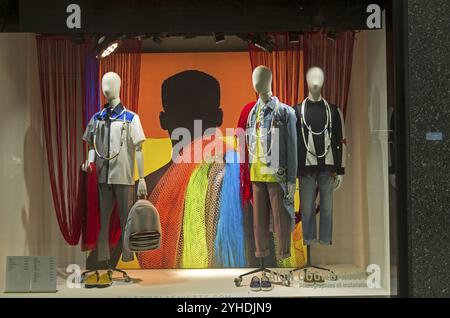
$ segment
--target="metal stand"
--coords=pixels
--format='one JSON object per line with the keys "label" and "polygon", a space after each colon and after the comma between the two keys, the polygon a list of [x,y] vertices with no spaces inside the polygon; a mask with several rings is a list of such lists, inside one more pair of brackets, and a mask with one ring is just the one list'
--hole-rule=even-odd
{"label": "metal stand", "polygon": [[113,272],[117,272],[122,274],[123,276],[124,281],[127,283],[131,282],[131,278],[129,276],[125,271],[115,268],[114,269],[110,269],[107,271]]}
{"label": "metal stand", "polygon": [[264,265],[264,258],[259,258],[260,262],[260,267],[257,269],[241,275],[234,280],[236,287],[240,287],[242,282],[243,278],[247,276],[262,272],[264,275],[267,274],[271,274],[275,276],[280,278],[285,286],[290,286],[290,275],[286,275],[280,274],[276,272],[266,268]]}
{"label": "metal stand", "polygon": [[331,280],[336,281],[339,279],[333,270],[323,267],[317,266],[312,264],[310,246],[308,246],[310,245],[306,246],[307,252],[307,262],[305,265],[305,266],[295,269],[290,272],[291,274],[291,276],[294,272],[303,271],[301,270],[305,271],[305,276],[307,272],[307,271],[313,269],[324,271],[325,271],[331,274]]}

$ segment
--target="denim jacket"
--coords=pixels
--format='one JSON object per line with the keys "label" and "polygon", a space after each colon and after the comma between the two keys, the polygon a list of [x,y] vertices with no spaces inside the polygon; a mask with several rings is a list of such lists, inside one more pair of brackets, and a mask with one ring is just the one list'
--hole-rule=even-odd
{"label": "denim jacket", "polygon": [[[268,165],[277,175],[278,182],[286,195],[287,189],[288,183],[295,184],[296,182],[298,164],[296,120],[297,121],[294,109],[280,102],[277,97],[272,97],[271,99],[260,114],[260,125],[261,131],[260,138],[262,153],[259,159]],[[263,103],[259,100],[250,112],[247,123],[247,138],[250,163],[256,161],[256,141],[257,113],[259,105]],[[286,199],[285,198],[285,205],[295,222],[294,202]]]}

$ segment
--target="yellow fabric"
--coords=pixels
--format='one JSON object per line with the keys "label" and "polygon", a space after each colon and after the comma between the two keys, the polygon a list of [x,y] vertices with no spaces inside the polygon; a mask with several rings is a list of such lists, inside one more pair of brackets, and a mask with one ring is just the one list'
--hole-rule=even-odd
{"label": "yellow fabric", "polygon": [[[283,260],[278,260],[278,266],[281,268],[296,268],[301,267],[306,265],[306,249],[303,243],[302,227],[302,223],[298,223],[295,227],[295,229],[291,236],[291,246],[290,253],[291,251],[291,256]],[[276,242],[275,240],[275,244],[277,244]]]}
{"label": "yellow fabric", "polygon": [[208,176],[212,164],[202,164],[195,170],[190,179],[186,192],[184,210],[182,235],[183,237],[183,245],[181,263],[181,268],[198,269],[208,268],[208,248],[206,240],[207,236],[205,214],[205,209],[206,197],[208,186]]}
{"label": "yellow fabric", "polygon": [[[261,131],[260,127],[257,127],[256,132],[256,157],[251,165],[250,172],[250,178],[252,182],[278,183],[277,177],[275,173],[269,175],[263,172],[270,168],[259,158],[262,156],[262,152],[260,139],[260,135]],[[258,106],[257,110],[256,125],[260,120],[260,106]]]}

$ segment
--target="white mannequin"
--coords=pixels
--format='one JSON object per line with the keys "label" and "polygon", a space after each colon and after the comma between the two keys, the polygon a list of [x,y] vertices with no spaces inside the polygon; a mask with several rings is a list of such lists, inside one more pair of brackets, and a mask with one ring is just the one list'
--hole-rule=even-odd
{"label": "white mannequin", "polygon": [[[105,97],[108,101],[110,107],[114,108],[121,103],[120,97],[121,81],[120,76],[113,72],[108,72],[103,76],[102,81],[102,90]],[[136,160],[138,169],[139,179],[138,188],[137,193],[139,197],[147,197],[147,190],[146,183],[144,178],[143,157],[142,148],[142,144],[138,144],[136,147]],[[89,168],[90,164],[95,162],[95,151],[92,147],[89,151],[88,161],[82,166],[85,171]]]}
{"label": "white mannequin", "polygon": [[254,71],[252,77],[253,86],[255,91],[259,96],[264,103],[266,104],[270,99],[273,96],[272,91],[272,73],[270,69],[265,66],[258,66]]}
{"label": "white mannequin", "polygon": [[308,98],[313,101],[317,102],[322,100],[321,92],[323,87],[324,81],[324,74],[323,70],[318,67],[313,67],[308,71],[307,76],[307,81],[309,90],[309,94]]}
{"label": "white mannequin", "polygon": [[[252,75],[252,79],[253,87],[255,91],[259,96],[261,100],[264,104],[267,104],[273,95],[272,90],[272,80],[273,78],[271,70],[265,66],[259,66],[255,68],[255,69]],[[291,201],[294,198],[296,190],[296,184],[288,183],[287,196]]]}
{"label": "white mannequin", "polygon": [[[318,102],[322,100],[322,96],[321,94],[324,83],[324,73],[322,69],[318,67],[313,67],[308,70],[306,77],[309,91],[308,99],[315,102]],[[335,190],[337,190],[341,187],[343,180],[343,176],[338,174],[335,178]]]}

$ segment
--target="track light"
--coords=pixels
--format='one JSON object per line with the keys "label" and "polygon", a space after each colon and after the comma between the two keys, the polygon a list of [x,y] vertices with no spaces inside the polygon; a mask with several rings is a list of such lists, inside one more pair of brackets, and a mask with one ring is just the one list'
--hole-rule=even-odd
{"label": "track light", "polygon": [[288,34],[289,39],[289,43],[299,43],[300,41],[300,33],[298,32],[289,32],[289,36]]}
{"label": "track light", "polygon": [[101,59],[105,58],[109,56],[117,50],[121,43],[122,37],[103,35],[98,38],[96,45],[96,56]]}
{"label": "track light", "polygon": [[267,52],[271,53],[275,48],[275,44],[272,39],[272,38],[265,34],[259,33],[258,33],[251,37],[249,38],[249,42],[253,44],[257,47]]}
{"label": "track light", "polygon": [[329,31],[327,34],[327,39],[331,40],[332,41],[336,41],[337,39],[337,33],[333,31]]}
{"label": "track light", "polygon": [[167,36],[169,34],[165,32],[163,33],[155,33],[153,36],[153,41],[158,44],[162,44],[162,43]]}
{"label": "track light", "polygon": [[215,32],[214,34],[213,32],[215,43],[218,44],[225,41],[225,34],[222,32]]}
{"label": "track light", "polygon": [[151,35],[146,33],[142,33],[142,34],[135,35],[135,39],[138,39],[136,40],[142,41],[151,37]]}
{"label": "track light", "polygon": [[192,39],[196,37],[197,35],[197,34],[190,32],[188,34],[187,32],[184,36],[184,39]]}

